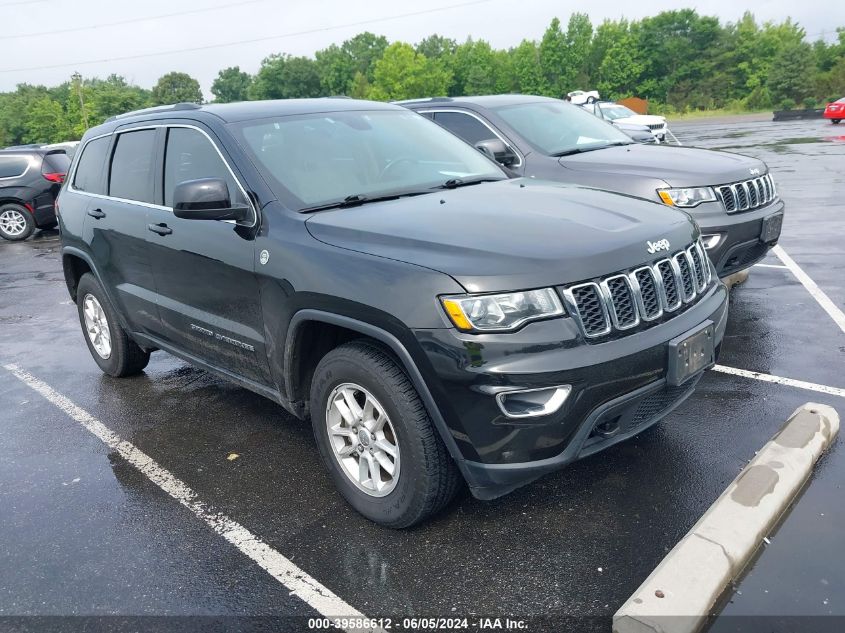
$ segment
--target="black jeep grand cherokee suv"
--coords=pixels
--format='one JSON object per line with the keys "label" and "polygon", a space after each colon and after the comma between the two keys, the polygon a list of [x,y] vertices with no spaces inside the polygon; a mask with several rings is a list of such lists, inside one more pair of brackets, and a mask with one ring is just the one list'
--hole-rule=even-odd
{"label": "black jeep grand cherokee suv", "polygon": [[463,477],[478,498],[494,498],[565,464],[642,431],[688,396],[704,369],[713,362],[726,322],[727,294],[702,249],[698,229],[686,214],[654,203],[592,189],[509,178],[494,162],[430,121],[398,106],[349,100],[317,99],[202,106],[179,105],[124,115],[86,133],[60,200],[64,272],[95,362],[110,376],[140,373],[153,350],[162,349],[275,400],[297,417],[310,417],[320,454],[341,494],[366,517],[393,528],[413,525],[445,506]]}

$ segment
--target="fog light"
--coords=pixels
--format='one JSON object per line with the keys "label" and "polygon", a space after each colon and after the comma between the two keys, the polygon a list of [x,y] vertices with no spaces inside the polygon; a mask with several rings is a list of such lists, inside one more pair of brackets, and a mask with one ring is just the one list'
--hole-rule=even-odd
{"label": "fog light", "polygon": [[706,250],[711,250],[717,246],[721,242],[722,236],[721,234],[712,234],[710,235],[702,235],[701,238]]}
{"label": "fog light", "polygon": [[571,384],[553,387],[522,390],[514,390],[499,392],[496,396],[497,404],[506,417],[515,418],[537,417],[552,414],[559,410],[566,400],[571,391]]}

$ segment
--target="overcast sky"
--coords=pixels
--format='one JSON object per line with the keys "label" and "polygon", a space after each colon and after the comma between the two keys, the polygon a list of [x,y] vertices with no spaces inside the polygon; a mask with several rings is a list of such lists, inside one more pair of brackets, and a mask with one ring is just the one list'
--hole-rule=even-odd
{"label": "overcast sky", "polygon": [[[0,0],[0,91],[6,91],[23,82],[54,85],[66,80],[76,69],[87,77],[117,73],[144,87],[151,87],[163,73],[175,70],[187,72],[199,80],[208,99],[211,82],[221,68],[237,65],[249,72],[256,72],[263,57],[275,52],[306,55],[365,30],[413,43],[434,32],[462,41],[468,36],[486,39],[495,47],[512,47],[524,38],[539,39],[551,19],[556,15],[565,23],[571,11],[587,12],[595,25],[605,18],[639,18],[669,9],[693,6],[702,14],[719,16],[723,21],[736,21],[747,8],[761,21],[792,18],[803,26],[812,40],[824,35],[827,41],[835,41],[835,26],[845,26],[845,2],[775,0],[713,0],[699,3],[658,0],[436,0],[427,3],[404,0],[287,0],[147,0],[143,3],[114,0]],[[205,49],[149,56],[153,54],[201,47]],[[217,46],[245,40],[262,40],[249,43]]]}

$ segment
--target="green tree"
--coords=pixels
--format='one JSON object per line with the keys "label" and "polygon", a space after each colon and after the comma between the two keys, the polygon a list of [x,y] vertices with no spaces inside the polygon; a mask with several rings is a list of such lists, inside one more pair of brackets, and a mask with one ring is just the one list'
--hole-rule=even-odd
{"label": "green tree", "polygon": [[774,102],[778,103],[786,99],[799,103],[803,102],[810,94],[812,86],[807,77],[807,69],[813,67],[813,51],[810,45],[804,42],[790,44],[782,49],[772,62],[772,66],[768,78],[768,87]]}
{"label": "green tree", "polygon": [[[350,95],[359,72],[369,85],[373,81],[375,64],[381,57],[388,44],[387,39],[369,32],[364,32],[346,41],[340,46],[334,44],[325,49],[316,52],[315,57],[320,81],[324,94],[331,95]],[[359,81],[357,88],[361,89]]]}
{"label": "green tree", "polygon": [[118,75],[112,74],[105,80],[92,80],[83,87],[83,94],[86,105],[90,113],[89,119],[92,125],[98,124],[112,116],[139,109],[158,102],[152,100],[151,93],[137,86],[129,85],[124,78]]}
{"label": "green tree", "polygon": [[68,138],[70,131],[66,117],[61,104],[47,96],[43,96],[33,101],[29,106],[25,123],[26,129],[22,139],[23,143],[46,143],[59,142]]}
{"label": "green tree", "polygon": [[575,13],[570,16],[567,28],[566,37],[567,52],[564,70],[569,73],[561,79],[569,88],[566,92],[576,89],[586,89],[591,83],[590,69],[588,63],[593,33],[593,28],[589,16],[583,13]]}
{"label": "green tree", "polygon": [[539,56],[540,68],[543,74],[545,91],[548,96],[561,97],[573,89],[567,82],[567,78],[571,75],[571,69],[567,67],[568,59],[566,36],[561,29],[559,18],[554,18],[545,32],[539,47]]}
{"label": "green tree", "polygon": [[502,70],[493,50],[487,42],[482,40],[474,41],[470,38],[456,48],[451,66],[453,74],[453,82],[448,94],[454,95],[483,95],[497,92],[497,81],[499,74]]}
{"label": "green tree", "polygon": [[211,86],[211,91],[215,98],[215,102],[224,103],[243,101],[248,98],[248,90],[252,82],[252,78],[247,72],[241,71],[238,65],[221,70]]}
{"label": "green tree", "polygon": [[520,45],[511,51],[511,61],[516,91],[523,94],[541,95],[546,93],[547,89],[544,75],[540,67],[539,59],[539,50],[536,42],[529,40],[523,40]]}
{"label": "green tree", "polygon": [[318,97],[324,94],[322,88],[316,62],[310,58],[276,54],[265,58],[249,89],[249,98],[258,100]]}
{"label": "green tree", "polygon": [[454,54],[458,46],[455,40],[450,38],[444,37],[437,34],[432,34],[419,42],[415,48],[416,52],[423,54],[429,59],[440,59],[447,58]]}
{"label": "green tree", "polygon": [[369,93],[369,98],[379,100],[393,100],[445,95],[452,80],[451,73],[435,60],[430,60],[413,49],[408,43],[395,42],[386,49],[381,59],[376,62],[374,73],[374,81]]}
{"label": "green tree", "polygon": [[597,87],[603,97],[613,100],[625,98],[636,94],[636,88],[640,83],[642,74],[645,68],[645,63],[635,52],[636,40],[633,34],[627,33],[610,46],[606,51],[598,71],[599,80]]}
{"label": "green tree", "polygon": [[185,102],[192,103],[202,103],[202,94],[199,82],[186,73],[178,72],[170,72],[160,78],[152,90],[151,97],[153,105],[166,105]]}

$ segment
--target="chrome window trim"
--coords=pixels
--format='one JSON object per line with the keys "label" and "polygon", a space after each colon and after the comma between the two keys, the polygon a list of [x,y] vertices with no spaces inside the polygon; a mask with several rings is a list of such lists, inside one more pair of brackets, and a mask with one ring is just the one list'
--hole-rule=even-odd
{"label": "chrome window trim", "polygon": [[[521,167],[524,163],[524,158],[522,154],[512,143],[507,140],[498,132],[491,127],[491,125],[480,116],[470,111],[453,108],[431,108],[427,109],[414,110],[420,114],[427,113],[432,113],[434,114],[443,112],[463,114],[472,117],[478,121],[514,152],[518,159],[518,163],[510,166],[511,169]],[[452,134],[457,135],[447,129]]]}
{"label": "chrome window trim", "polygon": [[[130,132],[163,128],[180,128],[196,130],[202,134],[210,143],[215,150],[237,185],[252,212],[253,218],[252,224],[242,225],[246,228],[254,228],[258,222],[258,213],[246,190],[215,142],[206,131],[196,125],[178,123],[179,124],[143,124],[138,126],[116,130],[88,139],[76,154],[80,157],[75,159],[73,167],[73,176],[68,182],[68,191],[79,194],[100,199],[111,200],[134,205],[173,213],[172,207],[141,201],[126,199],[108,195],[90,193],[77,189],[73,186],[79,162],[84,151],[89,143],[98,139]],[[233,220],[224,220],[223,223],[236,224]],[[111,155],[108,162],[111,163]]]}
{"label": "chrome window trim", "polygon": [[[599,284],[601,289],[604,294],[604,300],[611,318],[612,324],[618,330],[623,331],[637,327],[640,323],[640,316],[639,309],[628,274],[617,274],[604,278]],[[633,323],[624,326],[620,324],[616,308],[616,304],[609,286],[609,282],[615,279],[622,279],[626,285],[632,301],[635,319]]]}
{"label": "chrome window trim", "polygon": [[[590,338],[597,338],[609,334],[612,330],[605,297],[600,286],[593,282],[587,282],[568,287],[563,289],[564,302],[570,314],[576,321],[585,337]],[[583,287],[592,287],[597,295],[604,319],[605,327],[601,332],[591,333],[587,332],[581,319],[577,301],[572,291]]]}
{"label": "chrome window trim", "polygon": [[0,177],[0,180],[9,180],[21,178],[27,174],[33,166],[35,159],[35,155],[19,154],[3,154],[0,159],[7,158],[23,158],[27,160],[27,163],[24,171],[19,174],[10,176]]}

